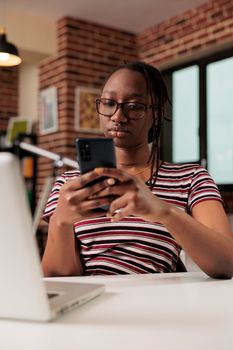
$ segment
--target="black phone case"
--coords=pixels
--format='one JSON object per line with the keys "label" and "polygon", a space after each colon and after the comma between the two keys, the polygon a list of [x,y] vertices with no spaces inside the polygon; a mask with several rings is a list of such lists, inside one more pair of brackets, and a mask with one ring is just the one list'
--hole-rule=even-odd
{"label": "black phone case", "polygon": [[77,160],[79,164],[81,174],[85,173],[97,167],[116,167],[116,161],[114,145],[112,138],[78,138],[74,141],[76,142],[77,156]]}
{"label": "black phone case", "polygon": [[[97,167],[116,167],[116,161],[114,145],[113,140],[109,138],[101,139],[103,138],[76,138],[77,159],[80,169],[80,173],[83,174]],[[106,178],[103,176],[99,178],[90,182],[86,186],[91,186]],[[101,211],[105,212],[108,210],[108,206],[103,206],[96,209],[97,211]],[[95,211],[95,209],[92,210]]]}

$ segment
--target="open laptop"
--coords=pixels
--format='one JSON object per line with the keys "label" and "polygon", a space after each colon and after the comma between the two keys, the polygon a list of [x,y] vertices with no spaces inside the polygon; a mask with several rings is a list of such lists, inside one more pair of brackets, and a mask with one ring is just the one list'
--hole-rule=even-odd
{"label": "open laptop", "polygon": [[0,278],[1,282],[0,291],[0,318],[11,318],[24,320],[43,321],[50,321],[60,314],[95,297],[104,291],[104,285],[99,284],[95,284],[47,281],[43,280],[36,240],[32,233],[32,221],[24,182],[21,173],[19,160],[13,154],[5,152],[0,152]]}

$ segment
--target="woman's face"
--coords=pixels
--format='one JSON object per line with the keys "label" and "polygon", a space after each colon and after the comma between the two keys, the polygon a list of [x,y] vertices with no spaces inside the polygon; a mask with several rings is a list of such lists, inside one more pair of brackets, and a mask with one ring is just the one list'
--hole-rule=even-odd
{"label": "woman's face", "polygon": [[[124,148],[132,148],[137,147],[143,144],[147,143],[148,132],[152,124],[152,110],[148,108],[144,115],[141,119],[132,119],[125,117],[120,106],[112,117],[107,117],[99,114],[100,119],[100,123],[106,137],[113,138],[116,146]],[[149,96],[148,97],[146,82],[142,74],[141,73],[124,68],[113,73],[107,81],[102,91],[101,98],[114,100],[119,103],[126,102],[135,102],[150,105],[151,103]]]}

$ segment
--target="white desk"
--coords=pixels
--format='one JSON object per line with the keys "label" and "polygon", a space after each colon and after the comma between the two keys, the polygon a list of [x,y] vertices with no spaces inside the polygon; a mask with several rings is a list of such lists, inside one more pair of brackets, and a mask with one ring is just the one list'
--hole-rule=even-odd
{"label": "white desk", "polygon": [[44,324],[15,321],[0,321],[0,350],[37,350],[41,349],[58,350],[104,349],[113,350],[142,350],[146,349],[167,350],[233,350],[233,280],[212,280],[201,272],[188,273],[102,277],[82,277],[68,278],[68,280],[86,282],[100,282],[106,284],[106,293],[53,322],[48,324]]}

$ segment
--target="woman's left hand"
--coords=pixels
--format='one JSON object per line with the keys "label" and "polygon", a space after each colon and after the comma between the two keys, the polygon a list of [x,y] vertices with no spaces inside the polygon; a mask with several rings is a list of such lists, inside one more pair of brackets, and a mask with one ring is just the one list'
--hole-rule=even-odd
{"label": "woman's left hand", "polygon": [[109,177],[108,181],[110,186],[104,189],[98,193],[98,197],[102,197],[112,195],[118,197],[112,201],[108,211],[107,216],[111,217],[111,221],[118,221],[127,216],[132,215],[136,215],[147,221],[161,222],[163,217],[169,209],[170,205],[153,194],[143,181],[128,173],[119,169],[113,168],[98,168],[94,170],[100,175]]}

